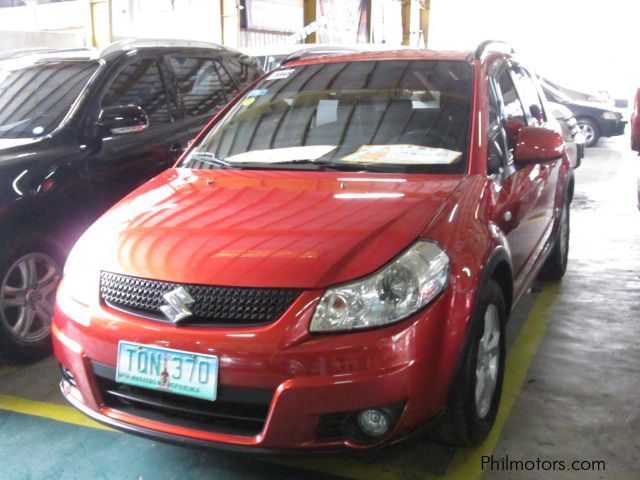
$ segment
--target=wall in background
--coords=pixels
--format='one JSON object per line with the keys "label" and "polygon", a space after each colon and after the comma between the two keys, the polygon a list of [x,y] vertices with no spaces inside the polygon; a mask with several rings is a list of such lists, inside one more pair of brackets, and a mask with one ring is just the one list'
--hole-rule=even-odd
{"label": "wall in background", "polygon": [[499,39],[508,41],[514,46],[521,57],[540,73],[566,86],[590,91],[607,90],[615,97],[630,97],[640,84],[640,65],[638,61],[640,2],[625,0],[538,0],[534,2],[507,0],[431,0],[431,19],[429,31],[429,47],[437,49],[471,50],[483,39]]}

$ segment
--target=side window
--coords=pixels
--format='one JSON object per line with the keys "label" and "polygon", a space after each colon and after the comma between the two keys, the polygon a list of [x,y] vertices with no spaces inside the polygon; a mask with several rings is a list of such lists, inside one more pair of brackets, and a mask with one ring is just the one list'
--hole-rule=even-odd
{"label": "side window", "polygon": [[233,98],[239,91],[235,81],[229,74],[222,64],[220,62],[216,62],[216,66],[218,70],[227,99]]}
{"label": "side window", "polygon": [[499,174],[511,160],[506,133],[502,121],[502,116],[500,110],[500,103],[498,100],[498,93],[490,81],[489,88],[488,114],[487,123],[488,121],[487,170],[489,175]]}
{"label": "side window", "polygon": [[227,74],[222,69],[219,63],[210,58],[171,55],[168,58],[175,75],[178,91],[182,101],[184,112],[187,117],[195,117],[214,113],[222,107],[231,96],[231,92],[227,92],[229,79]]}
{"label": "side window", "polygon": [[260,74],[257,68],[246,61],[242,61],[237,58],[231,57],[224,57],[224,64],[229,73],[232,75],[238,85],[242,87],[258,78]]}
{"label": "side window", "polygon": [[151,59],[144,59],[127,64],[117,75],[102,98],[101,108],[123,105],[136,105],[144,109],[149,118],[150,127],[159,124],[171,122],[171,115],[167,104],[167,100],[162,77],[156,61]]}
{"label": "side window", "polygon": [[519,96],[512,79],[507,69],[504,69],[498,74],[497,81],[500,92],[497,93],[502,96],[504,112],[506,120],[515,119],[526,123],[526,116]]}
{"label": "side window", "polygon": [[514,70],[514,76],[517,89],[525,106],[525,111],[529,125],[538,126],[542,125],[545,121],[543,108],[538,91],[527,71],[520,67],[516,67]]}

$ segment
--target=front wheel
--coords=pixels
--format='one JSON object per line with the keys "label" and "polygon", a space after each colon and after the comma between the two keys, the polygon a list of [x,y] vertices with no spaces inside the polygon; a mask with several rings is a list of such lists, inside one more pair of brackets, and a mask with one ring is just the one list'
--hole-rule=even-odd
{"label": "front wheel", "polygon": [[505,336],[504,332],[507,315],[506,303],[501,289],[495,281],[489,281],[480,295],[477,311],[471,319],[469,327],[469,337],[458,372],[452,386],[446,412],[438,428],[438,433],[441,441],[456,445],[473,445],[479,443],[487,436],[494,424],[500,401],[504,371],[505,351]]}
{"label": "front wheel", "polygon": [[50,252],[40,246],[33,245],[16,250],[11,255],[0,261],[0,357],[11,362],[23,362],[36,360],[49,354],[51,350],[51,323],[54,311],[55,291],[61,276],[61,261]]}
{"label": "front wheel", "polygon": [[577,124],[580,130],[584,137],[585,147],[591,147],[596,145],[600,137],[600,131],[597,125],[594,121],[589,118],[577,118]]}

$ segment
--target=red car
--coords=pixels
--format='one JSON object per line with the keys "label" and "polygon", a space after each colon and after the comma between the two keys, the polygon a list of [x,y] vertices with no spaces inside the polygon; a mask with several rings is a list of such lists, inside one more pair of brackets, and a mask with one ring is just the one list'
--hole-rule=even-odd
{"label": "red car", "polygon": [[569,209],[573,180],[562,137],[533,76],[500,45],[486,43],[470,54],[412,50],[361,53],[302,60],[266,74],[218,114],[176,165],[122,200],[87,231],[71,252],[59,290],[53,328],[54,350],[62,369],[61,389],[69,401],[88,416],[115,428],[167,441],[263,450],[368,449],[405,437],[425,426],[435,429],[445,441],[468,445],[481,441],[492,428],[499,404],[505,357],[505,329],[510,311],[537,276],[558,280],[566,270],[569,234]]}

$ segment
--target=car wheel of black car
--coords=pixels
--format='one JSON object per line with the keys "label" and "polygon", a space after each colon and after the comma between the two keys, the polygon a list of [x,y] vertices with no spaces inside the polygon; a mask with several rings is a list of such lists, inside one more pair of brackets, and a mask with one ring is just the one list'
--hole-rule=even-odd
{"label": "car wheel of black car", "polygon": [[494,423],[500,401],[504,371],[505,351],[505,337],[504,333],[507,316],[507,309],[502,290],[496,282],[490,281],[485,286],[479,297],[477,311],[471,320],[468,340],[458,373],[453,383],[446,411],[438,426],[438,434],[440,441],[456,445],[474,445],[486,438]]}
{"label": "car wheel of black car", "polygon": [[570,222],[569,203],[565,201],[560,219],[560,223],[555,243],[552,250],[539,273],[538,278],[542,280],[553,281],[560,280],[565,274],[568,262],[568,258],[570,231]]}
{"label": "car wheel of black car", "polygon": [[598,126],[595,121],[589,118],[585,117],[577,118],[577,122],[578,126],[584,137],[585,143],[585,147],[591,147],[596,145],[601,135],[600,130]]}
{"label": "car wheel of black car", "polygon": [[38,243],[28,243],[20,246],[7,255],[0,258],[0,357],[11,362],[23,362],[34,361],[51,353],[51,325],[54,309],[55,292],[61,276],[62,257],[51,248]]}

